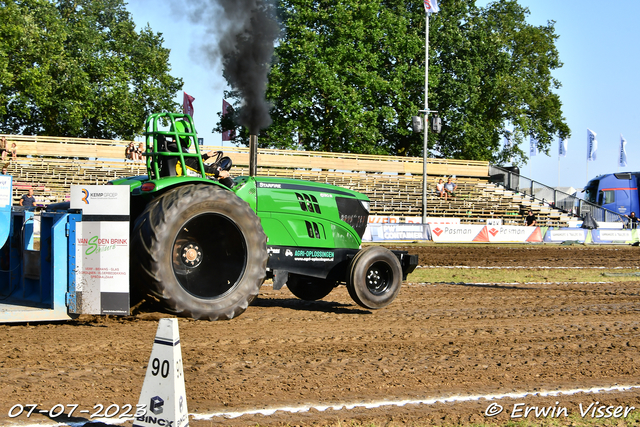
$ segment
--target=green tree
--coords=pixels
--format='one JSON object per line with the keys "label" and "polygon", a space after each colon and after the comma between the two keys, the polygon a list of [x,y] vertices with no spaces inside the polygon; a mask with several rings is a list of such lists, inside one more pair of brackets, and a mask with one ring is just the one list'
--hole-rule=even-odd
{"label": "green tree", "polygon": [[169,50],[162,47],[163,38],[147,27],[138,32],[122,0],[0,0],[0,132],[114,139],[119,138],[131,138],[142,132],[145,118],[152,112],[163,110],[175,111],[179,107],[173,100],[174,94],[182,88],[182,81],[169,75]]}
{"label": "green tree", "polygon": [[[285,148],[299,145],[308,150],[401,155],[422,155],[422,135],[411,132],[411,117],[424,107],[424,50],[425,12],[421,0],[376,0],[369,2],[354,0],[279,0],[283,29],[269,77],[267,97],[273,102],[272,125],[261,133],[261,145]],[[429,136],[431,156],[498,161],[508,157],[522,158],[523,154],[515,145],[509,153],[500,150],[504,127],[513,127],[517,141],[532,133],[538,140],[541,151],[547,151],[555,134],[569,135],[569,130],[563,118],[559,98],[554,92],[560,85],[550,73],[560,66],[553,23],[538,27],[526,23],[527,10],[512,0],[500,0],[480,9],[473,0],[440,0],[441,12],[430,17],[430,109],[438,111],[443,121],[442,134]],[[244,142],[247,134],[240,131],[236,141]],[[227,117],[220,128],[230,128],[230,121]],[[243,108],[238,100],[235,107]]]}

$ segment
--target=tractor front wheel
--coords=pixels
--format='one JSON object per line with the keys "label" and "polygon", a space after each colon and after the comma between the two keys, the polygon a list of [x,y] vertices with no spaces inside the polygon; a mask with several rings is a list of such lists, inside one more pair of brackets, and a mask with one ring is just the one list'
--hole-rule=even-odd
{"label": "tractor front wheel", "polygon": [[347,284],[348,291],[353,300],[361,306],[370,309],[378,309],[386,307],[393,301],[399,292],[402,280],[402,269],[398,258],[388,249],[377,246],[371,246],[359,251],[351,262]]}

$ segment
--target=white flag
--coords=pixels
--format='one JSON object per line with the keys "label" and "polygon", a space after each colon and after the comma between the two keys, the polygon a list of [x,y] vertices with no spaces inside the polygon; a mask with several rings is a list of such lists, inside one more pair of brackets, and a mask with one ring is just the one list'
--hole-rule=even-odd
{"label": "white flag", "polygon": [[597,143],[596,137],[596,133],[588,129],[588,137],[587,144],[588,142],[587,151],[587,160],[590,161],[595,161],[596,159]]}
{"label": "white flag", "polygon": [[424,0],[424,4],[425,10],[428,13],[435,13],[439,12],[439,8],[437,2],[437,0]]}
{"label": "white flag", "polygon": [[536,156],[538,153],[538,142],[536,138],[532,135],[530,135],[530,157]]}
{"label": "white flag", "polygon": [[619,164],[620,167],[626,167],[627,165],[627,158],[625,146],[626,146],[627,142],[621,134],[620,137],[621,139],[620,143]]}
{"label": "white flag", "polygon": [[567,152],[568,148],[568,141],[565,137],[565,139],[559,137],[559,152],[558,150],[559,157],[566,157]]}

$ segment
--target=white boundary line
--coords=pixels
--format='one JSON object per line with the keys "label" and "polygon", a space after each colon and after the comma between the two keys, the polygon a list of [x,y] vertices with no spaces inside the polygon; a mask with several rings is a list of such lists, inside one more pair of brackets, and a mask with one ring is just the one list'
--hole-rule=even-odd
{"label": "white boundary line", "polygon": [[[388,406],[404,407],[406,405],[431,405],[439,403],[459,403],[477,401],[483,399],[488,401],[508,398],[515,399],[537,396],[541,397],[571,395],[582,393],[594,394],[610,392],[622,392],[640,389],[640,385],[629,385],[623,386],[618,385],[606,387],[597,387],[578,389],[503,393],[499,393],[483,395],[462,395],[422,399],[381,401],[375,401],[367,403],[342,403],[327,405],[314,404],[291,407],[281,407],[245,410],[245,411],[211,413],[207,414],[193,413],[188,414],[195,420],[212,420],[217,417],[232,419],[247,415],[260,415],[269,416],[279,411],[293,413],[307,412],[313,409],[322,412],[328,409],[337,410],[360,408],[370,409]],[[121,419],[101,418],[83,421],[64,423],[45,423],[24,424],[17,422],[11,425],[18,427],[81,427],[90,422],[101,422],[111,425],[119,425],[133,418]]]}
{"label": "white boundary line", "polygon": [[279,411],[293,413],[307,412],[312,409],[322,412],[328,409],[338,410],[360,408],[370,409],[387,406],[393,406],[402,407],[406,405],[432,405],[438,403],[464,402],[477,401],[481,399],[490,400],[494,400],[508,398],[522,398],[532,396],[548,396],[571,395],[579,393],[592,393],[592,394],[615,391],[622,392],[636,389],[640,389],[640,385],[597,387],[585,389],[575,389],[548,391],[526,392],[519,392],[499,394],[477,395],[464,395],[413,400],[381,401],[366,403],[342,403],[330,405],[304,405],[293,407],[287,407],[269,408],[232,412],[222,412],[206,414],[190,414],[194,420],[211,420],[215,417],[232,418],[236,418],[246,415],[262,415],[269,416]]}
{"label": "white boundary line", "polygon": [[560,266],[556,267],[550,266],[417,266],[416,269],[486,269],[640,269],[638,266],[614,267],[590,266],[592,267],[573,266],[575,267],[567,266]]}

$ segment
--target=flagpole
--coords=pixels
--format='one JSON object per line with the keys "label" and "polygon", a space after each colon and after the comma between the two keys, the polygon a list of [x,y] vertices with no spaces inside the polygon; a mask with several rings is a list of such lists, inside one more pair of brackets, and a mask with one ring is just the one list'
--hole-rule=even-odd
{"label": "flagpole", "polygon": [[427,11],[425,21],[425,88],[424,121],[423,161],[423,178],[422,199],[423,197],[422,206],[422,224],[426,224],[427,212],[427,187],[428,181],[427,168],[428,146],[428,116],[429,112],[428,101],[428,78],[429,56],[428,52],[429,50],[429,14]]}

